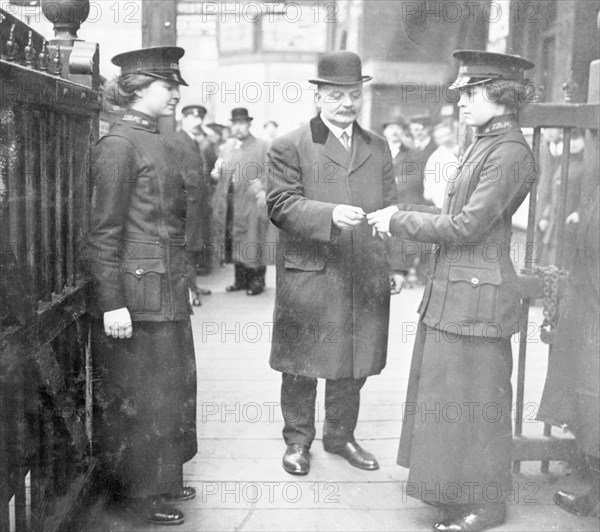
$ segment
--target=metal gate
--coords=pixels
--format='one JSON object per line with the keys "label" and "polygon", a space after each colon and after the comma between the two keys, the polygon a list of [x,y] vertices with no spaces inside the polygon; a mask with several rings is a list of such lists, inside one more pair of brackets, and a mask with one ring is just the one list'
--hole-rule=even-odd
{"label": "metal gate", "polygon": [[89,10],[88,1],[54,2],[45,2],[44,13],[54,24],[58,38],[48,41],[7,12],[0,9],[1,80],[0,91],[0,326],[0,530],[64,530],[71,514],[87,488],[93,465],[89,447],[90,427],[86,410],[90,405],[88,318],[86,313],[89,287],[81,269],[80,246],[88,228],[90,152],[97,137],[100,102],[97,44],[76,40],[76,32]]}
{"label": "metal gate", "polygon": [[[598,98],[598,76],[600,61],[594,61],[590,73],[590,88],[589,103],[571,103],[572,82],[565,83],[565,103],[533,103],[524,108],[519,118],[520,126],[533,128],[533,150],[536,161],[539,165],[542,134],[543,128],[559,128],[563,130],[563,154],[560,161],[560,182],[558,208],[554,215],[557,221],[554,242],[556,250],[556,267],[562,269],[566,260],[563,255],[567,197],[569,182],[570,147],[572,130],[576,128],[585,130],[585,170],[582,186],[582,198],[584,202],[590,197],[599,180],[599,149],[598,131],[600,120],[600,102]],[[519,472],[520,462],[526,460],[541,460],[543,472],[547,472],[549,460],[574,460],[577,455],[575,441],[571,438],[557,438],[552,436],[551,427],[546,424],[538,437],[527,437],[523,435],[525,381],[526,368],[529,314],[532,300],[543,297],[543,280],[532,273],[536,263],[536,246],[534,240],[536,221],[537,184],[530,193],[525,260],[525,272],[519,275],[520,290],[522,299],[521,328],[517,375],[516,406],[513,445],[513,469]],[[564,294],[567,278],[558,278],[557,296]],[[552,176],[540,176],[548,179]]]}

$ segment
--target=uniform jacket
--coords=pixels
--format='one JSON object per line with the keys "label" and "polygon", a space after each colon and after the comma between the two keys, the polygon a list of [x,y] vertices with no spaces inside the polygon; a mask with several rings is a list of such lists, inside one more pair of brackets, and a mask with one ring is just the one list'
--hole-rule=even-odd
{"label": "uniform jacket", "polygon": [[94,184],[90,229],[86,256],[94,284],[93,312],[99,317],[106,311],[127,307],[134,321],[164,321],[188,319],[190,314],[185,261],[185,204],[184,185],[175,154],[157,130],[156,121],[137,111],[128,111],[117,125],[96,144],[92,172]]}
{"label": "uniform jacket", "polygon": [[427,325],[455,334],[498,337],[507,337],[518,332],[519,298],[516,273],[510,257],[511,217],[526,196],[532,183],[538,178],[532,153],[523,136],[513,115],[505,115],[494,119],[478,130],[474,142],[459,165],[457,174],[447,188],[447,195],[440,215],[423,212],[401,211],[393,215],[390,226],[393,234],[398,237],[437,244],[432,266],[433,272],[427,284],[419,310],[422,319]]}
{"label": "uniform jacket", "polygon": [[186,219],[185,230],[187,251],[201,251],[210,239],[210,198],[211,190],[209,181],[210,177],[204,159],[197,142],[190,137],[185,131],[178,131],[174,137],[175,150],[177,151],[185,185],[186,193]]}
{"label": "uniform jacket", "polygon": [[[267,243],[268,221],[265,200],[265,183],[267,176],[265,165],[267,158],[267,143],[251,135],[239,145],[232,138],[223,149],[223,159],[213,199],[213,231],[215,243],[221,250],[225,248],[228,206],[233,206],[233,218],[231,232],[233,255],[233,262],[240,263],[252,268],[263,267],[274,254],[274,242]],[[231,184],[233,193],[230,203],[227,200]]]}
{"label": "uniform jacket", "polygon": [[356,231],[341,231],[332,224],[332,211],[337,204],[361,206],[367,213],[395,203],[397,199],[390,151],[385,139],[354,125],[351,154],[345,149],[320,118],[316,117],[307,125],[274,140],[269,153],[269,172],[267,202],[270,219],[279,229],[276,269],[277,279],[272,348],[270,363],[275,370],[294,374],[331,379],[350,377],[357,378],[379,373],[386,364],[390,289],[389,278],[390,266],[387,261],[385,244],[378,238],[374,238],[366,221]]}

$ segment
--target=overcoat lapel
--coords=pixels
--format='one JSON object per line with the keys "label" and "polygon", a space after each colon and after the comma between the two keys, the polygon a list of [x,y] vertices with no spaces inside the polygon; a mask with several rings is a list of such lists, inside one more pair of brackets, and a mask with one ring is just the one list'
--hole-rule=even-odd
{"label": "overcoat lapel", "polygon": [[357,131],[358,127],[355,123],[354,133],[352,141],[351,160],[349,167],[349,175],[350,175],[359,169],[367,160],[371,156],[371,152],[368,147],[363,137],[362,132]]}

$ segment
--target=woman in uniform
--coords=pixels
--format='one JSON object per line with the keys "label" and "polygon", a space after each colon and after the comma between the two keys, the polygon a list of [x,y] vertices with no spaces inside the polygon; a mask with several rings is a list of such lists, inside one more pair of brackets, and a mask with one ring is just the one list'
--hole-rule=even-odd
{"label": "woman in uniform", "polygon": [[96,146],[93,170],[94,187],[87,257],[93,280],[93,346],[95,447],[104,480],[109,481],[113,492],[143,518],[154,524],[179,524],[184,522],[183,513],[167,503],[194,498],[195,489],[183,486],[182,465],[196,454],[196,374],[185,258],[185,197],[183,180],[176,157],[156,128],[159,117],[172,115],[179,100],[179,85],[186,85],[180,74],[178,61],[185,51],[176,47],[156,47],[119,54],[111,61],[122,69],[122,74],[104,91],[110,102],[127,109],[121,120]]}
{"label": "woman in uniform", "polygon": [[406,494],[442,508],[441,517],[433,526],[433,530],[452,532],[483,530],[502,524],[506,519],[506,503],[511,487],[511,382],[512,360],[510,337],[518,331],[520,303],[515,270],[510,258],[511,218],[528,193],[537,175],[532,153],[519,128],[516,113],[529,94],[523,73],[535,65],[521,57],[478,51],[456,51],[453,56],[460,62],[458,78],[452,86],[460,92],[459,104],[467,124],[475,128],[474,141],[459,164],[456,176],[448,185],[442,213],[417,212],[401,205],[387,208],[368,215],[369,222],[380,235],[436,244],[430,274],[419,310],[420,320],[412,360],[398,461],[400,465],[410,468]]}

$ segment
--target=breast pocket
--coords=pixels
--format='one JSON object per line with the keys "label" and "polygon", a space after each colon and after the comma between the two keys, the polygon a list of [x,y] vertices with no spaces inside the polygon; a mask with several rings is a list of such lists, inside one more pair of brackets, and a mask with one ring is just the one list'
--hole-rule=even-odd
{"label": "breast pocket", "polygon": [[497,321],[497,310],[500,287],[502,280],[501,271],[494,269],[487,269],[459,266],[450,266],[448,292],[445,303],[446,313],[452,314],[452,321],[460,323],[493,323]]}
{"label": "breast pocket", "polygon": [[161,258],[147,258],[136,261],[126,262],[122,264],[122,273],[129,310],[132,312],[143,313],[160,313],[163,307],[165,288],[165,281],[166,270],[164,262]]}

